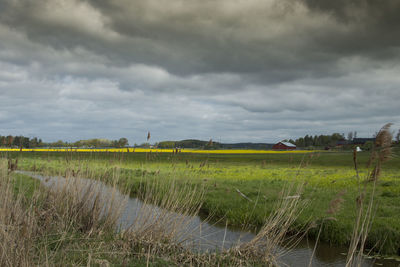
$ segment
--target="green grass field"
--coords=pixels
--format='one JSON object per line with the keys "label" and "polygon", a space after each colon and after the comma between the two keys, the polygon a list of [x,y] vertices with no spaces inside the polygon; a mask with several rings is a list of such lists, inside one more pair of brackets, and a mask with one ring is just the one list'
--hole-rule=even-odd
{"label": "green grass field", "polygon": [[[209,215],[225,224],[242,228],[255,229],[263,224],[267,215],[271,212],[282,195],[282,190],[298,183],[306,182],[301,198],[306,204],[303,211],[298,218],[293,230],[300,229],[309,223],[316,222],[317,227],[310,230],[308,235],[315,238],[319,229],[318,224],[325,218],[332,217],[336,219],[325,220],[320,238],[323,241],[346,246],[350,239],[356,215],[357,179],[354,169],[352,152],[333,152],[306,154],[199,154],[147,153],[98,153],[58,152],[3,152],[3,156],[19,159],[18,167],[23,170],[38,171],[46,174],[64,175],[67,171],[95,177],[104,181],[110,181],[117,176],[120,188],[127,188],[133,196],[143,181],[155,179],[162,181],[173,179],[177,181],[205,187],[204,203],[201,211],[204,216]],[[376,210],[372,227],[368,239],[368,247],[376,246],[378,253],[389,255],[400,255],[400,159],[397,152],[391,160],[385,163],[378,183],[376,195]],[[368,152],[358,153],[358,162],[361,177],[365,177],[368,171],[365,167],[369,157]],[[344,201],[336,214],[328,214],[329,204],[340,192]],[[237,190],[244,194],[248,199],[240,195]]]}

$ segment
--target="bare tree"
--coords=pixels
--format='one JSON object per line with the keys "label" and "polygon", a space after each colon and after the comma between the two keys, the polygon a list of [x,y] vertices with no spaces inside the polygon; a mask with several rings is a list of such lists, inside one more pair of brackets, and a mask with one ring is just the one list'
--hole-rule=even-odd
{"label": "bare tree", "polygon": [[353,139],[353,132],[349,132],[347,136],[347,140],[352,141]]}

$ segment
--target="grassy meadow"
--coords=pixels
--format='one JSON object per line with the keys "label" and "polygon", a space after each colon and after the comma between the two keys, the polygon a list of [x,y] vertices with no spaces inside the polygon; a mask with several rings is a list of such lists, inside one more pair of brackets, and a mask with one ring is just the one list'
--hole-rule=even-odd
{"label": "grassy meadow", "polygon": [[[221,154],[211,150],[206,153],[162,153],[158,151],[146,152],[85,152],[71,151],[65,152],[43,151],[1,151],[3,157],[18,159],[18,169],[38,172],[52,175],[94,177],[108,183],[113,183],[133,196],[138,196],[140,189],[145,181],[175,181],[178,185],[204,188],[204,197],[200,212],[202,216],[209,217],[222,224],[256,231],[265,224],[266,218],[273,212],[276,205],[290,189],[304,182],[304,189],[298,197],[295,192],[288,197],[299,198],[303,201],[302,211],[296,219],[290,230],[294,232],[309,228],[307,235],[315,239],[320,231],[319,240],[340,245],[349,245],[357,212],[358,183],[353,161],[353,152],[276,153],[227,153]],[[377,183],[375,195],[375,208],[373,214],[373,222],[365,247],[374,249],[374,253],[385,255],[400,255],[400,164],[399,152],[395,150],[393,159],[384,163],[381,175]],[[360,177],[365,177],[368,172],[366,165],[369,158],[369,152],[362,152],[357,155]],[[367,184],[367,191],[373,187]]]}
{"label": "grassy meadow", "polygon": [[[266,219],[258,234],[249,241],[238,244],[233,247],[212,252],[195,251],[184,245],[185,240],[190,240],[190,233],[181,234],[188,222],[185,218],[191,218],[199,213],[205,191],[203,186],[193,186],[192,181],[162,178],[141,168],[139,183],[129,171],[122,172],[119,166],[111,163],[118,157],[103,157],[102,160],[90,158],[86,155],[34,155],[8,155],[8,159],[0,157],[0,245],[0,266],[133,266],[278,266],[278,255],[275,246],[286,247],[288,228],[296,217],[299,200],[290,198],[283,200],[273,215]],[[121,190],[128,190],[141,199],[144,204],[159,204],[161,210],[150,205],[135,211],[136,217],[127,228],[120,229],[118,221],[124,218],[127,197],[117,192]],[[53,186],[43,186],[52,179],[47,176],[42,177],[42,182],[30,177],[29,174],[15,170],[17,165],[22,169],[30,169],[40,173],[62,175]],[[109,183],[107,190],[96,179]],[[111,165],[101,170],[106,158]]]}

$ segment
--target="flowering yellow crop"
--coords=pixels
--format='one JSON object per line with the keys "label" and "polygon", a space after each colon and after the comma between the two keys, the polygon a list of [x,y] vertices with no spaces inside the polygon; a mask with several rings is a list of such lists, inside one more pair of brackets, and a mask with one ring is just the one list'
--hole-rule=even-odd
{"label": "flowering yellow crop", "polygon": [[[24,148],[20,149],[16,148],[0,148],[0,151],[7,152],[15,151],[30,152],[36,151],[37,152],[132,152],[130,153],[137,152],[172,153],[176,150],[172,149],[162,149],[140,148],[108,148],[100,149],[78,148],[36,148],[30,149]],[[290,150],[286,151],[268,150],[259,150],[243,149],[209,150],[187,149],[178,149],[179,153],[191,153],[214,154],[271,154],[294,153],[292,154],[303,153],[322,152],[324,151],[310,150]]]}

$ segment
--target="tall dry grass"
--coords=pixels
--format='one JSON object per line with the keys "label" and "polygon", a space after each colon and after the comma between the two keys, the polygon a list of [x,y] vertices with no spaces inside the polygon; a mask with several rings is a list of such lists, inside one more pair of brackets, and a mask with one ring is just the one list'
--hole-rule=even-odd
{"label": "tall dry grass", "polygon": [[142,181],[137,197],[142,201],[139,210],[136,212],[134,220],[130,223],[125,231],[139,239],[154,242],[167,242],[179,245],[186,242],[190,232],[185,231],[199,212],[204,194],[204,187],[191,185],[187,182],[180,182],[173,180],[166,182],[159,179],[152,179],[149,181]]}
{"label": "tall dry grass", "polygon": [[253,239],[230,249],[230,252],[235,255],[239,255],[250,260],[256,259],[260,262],[267,264],[269,266],[280,266],[280,258],[294,248],[303,237],[307,231],[306,229],[301,230],[294,233],[290,232],[291,227],[305,207],[306,202],[301,199],[301,196],[303,192],[304,183],[301,183],[296,186],[292,184],[282,190],[281,197],[278,201],[273,212],[266,219],[264,224]]}
{"label": "tall dry grass", "polygon": [[47,265],[56,265],[68,261],[70,250],[90,246],[91,241],[97,242],[102,239],[102,235],[114,229],[119,215],[121,204],[109,199],[102,198],[102,192],[94,185],[83,184],[78,179],[70,178],[65,180],[63,184],[58,184],[50,189],[38,187],[28,199],[23,192],[16,192],[14,176],[7,172],[6,160],[0,160],[0,245],[0,266],[22,266]]}
{"label": "tall dry grass", "polygon": [[[305,206],[305,202],[301,199],[304,183],[295,186],[293,183],[283,190],[274,212],[267,217],[264,225],[253,239],[247,242],[241,242],[227,249],[220,247],[218,253],[202,253],[198,248],[194,250],[188,250],[188,246],[184,246],[187,241],[191,242],[192,233],[185,230],[190,225],[192,216],[196,216],[199,212],[206,189],[200,185],[195,186],[189,181],[172,180],[166,183],[158,178],[143,182],[138,196],[144,203],[137,217],[127,230],[123,232],[125,238],[148,245],[145,251],[152,250],[151,254],[162,255],[168,251],[169,259],[176,263],[192,266],[252,266],[256,265],[271,266],[279,266],[281,257],[296,246],[306,232],[305,228],[304,230],[294,233],[289,232],[293,224]],[[190,230],[200,230],[196,228]]]}
{"label": "tall dry grass", "polygon": [[358,182],[358,195],[355,200],[357,204],[357,214],[349,247],[346,263],[346,267],[362,266],[364,255],[365,246],[369,232],[371,228],[376,207],[375,198],[377,182],[381,173],[382,164],[391,158],[392,154],[391,146],[393,137],[390,128],[392,124],[388,123],[381,128],[377,135],[367,166],[369,170],[365,177],[361,177],[359,173],[357,161],[357,152],[355,149],[353,156],[354,165]]}
{"label": "tall dry grass", "polygon": [[[267,218],[265,224],[253,240],[215,253],[206,253],[190,250],[184,243],[190,239],[191,232],[184,231],[191,222],[191,218],[199,213],[205,188],[175,180],[166,182],[159,179],[148,180],[144,178],[139,193],[142,204],[133,221],[122,230],[118,231],[127,199],[117,189],[118,169],[113,176],[115,182],[105,190],[105,185],[94,179],[83,179],[78,171],[64,173],[66,178],[59,178],[56,182],[46,178],[28,198],[24,192],[15,192],[15,177],[12,171],[8,172],[8,162],[4,159],[0,159],[0,266],[73,265],[107,264],[111,262],[119,264],[133,263],[144,259],[147,263],[161,259],[177,265],[198,266],[222,265],[237,266],[250,266],[254,264],[271,265],[278,265],[281,254],[297,241],[287,242],[289,228],[297,217],[301,209],[299,204],[302,187],[288,189],[277,206],[276,211]],[[86,175],[91,172],[81,171]]]}
{"label": "tall dry grass", "polygon": [[39,235],[38,223],[38,219],[33,208],[36,203],[32,202],[32,206],[27,209],[23,206],[23,200],[22,196],[14,196],[13,188],[8,171],[7,161],[1,159],[0,164],[0,247],[0,266],[30,266],[33,261],[33,255],[29,252],[34,245],[34,236]]}

